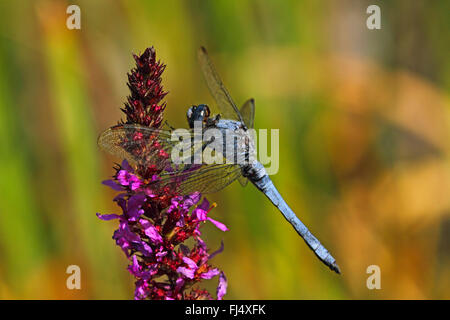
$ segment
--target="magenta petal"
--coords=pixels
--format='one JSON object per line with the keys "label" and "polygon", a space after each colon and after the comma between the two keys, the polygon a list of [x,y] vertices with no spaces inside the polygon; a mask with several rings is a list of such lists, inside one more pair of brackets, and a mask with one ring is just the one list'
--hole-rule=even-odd
{"label": "magenta petal", "polygon": [[124,186],[130,186],[133,191],[140,187],[141,183],[139,179],[136,175],[132,174],[125,170],[121,170],[117,173],[116,178],[121,185]]}
{"label": "magenta petal", "polygon": [[227,280],[223,272],[221,272],[219,278],[219,283],[217,289],[217,298],[218,300],[222,300],[223,296],[226,294],[227,290]]}
{"label": "magenta petal", "polygon": [[220,248],[215,251],[209,255],[209,259],[211,259],[216,255],[222,252],[223,252],[224,248],[224,244],[222,240],[221,243],[221,244]]}
{"label": "magenta petal", "polygon": [[223,231],[228,231],[229,229],[224,224],[213,219],[208,217],[207,220],[208,220],[212,223],[219,229]]}
{"label": "magenta petal", "polygon": [[138,261],[136,255],[133,255],[132,259],[132,263],[128,268],[130,272],[134,275],[138,275],[141,270],[141,266],[140,266]]}
{"label": "magenta petal", "polygon": [[192,279],[194,278],[195,271],[185,267],[178,267],[177,270],[177,272],[182,274],[183,275],[187,278]]}
{"label": "magenta petal", "polygon": [[160,252],[156,253],[156,256],[159,257],[163,257],[167,255],[169,253],[166,251],[162,252]]}
{"label": "magenta petal", "polygon": [[144,213],[144,209],[140,209],[146,200],[146,196],[143,194],[136,194],[132,196],[131,196],[128,201],[128,205],[127,216],[129,217],[130,221],[136,221],[136,219]]}
{"label": "magenta petal", "polygon": [[143,241],[139,243],[136,243],[136,247],[141,251],[143,255],[147,257],[151,257],[153,252],[152,248],[146,243]]}
{"label": "magenta petal", "polygon": [[97,217],[102,220],[109,221],[109,220],[118,219],[120,216],[116,214],[104,214],[96,213]]}
{"label": "magenta petal", "polygon": [[135,299],[136,300],[141,300],[145,299],[148,295],[148,284],[146,280],[139,280],[136,282]]}
{"label": "magenta petal", "polygon": [[183,204],[183,206],[187,209],[196,204],[200,200],[201,196],[202,195],[198,192],[195,192],[185,197]]}
{"label": "magenta petal", "polygon": [[141,219],[139,220],[140,224],[144,227],[144,232],[150,239],[153,243],[157,244],[161,244],[163,241],[163,240],[157,229],[147,220],[143,219]]}
{"label": "magenta petal", "polygon": [[102,181],[102,183],[103,184],[113,189],[114,190],[118,191],[122,191],[123,190],[121,186],[117,184],[114,180],[106,180]]}
{"label": "magenta petal", "polygon": [[166,251],[162,252],[159,252],[155,254],[157,262],[161,262],[163,257],[167,255],[169,253]]}
{"label": "magenta petal", "polygon": [[198,208],[203,210],[206,211],[208,210],[210,205],[209,201],[205,198],[204,197],[202,202],[198,207]]}
{"label": "magenta petal", "polygon": [[219,274],[220,272],[219,270],[215,268],[201,274],[200,277],[204,279],[210,279]]}
{"label": "magenta petal", "polygon": [[197,208],[193,210],[193,214],[195,214],[196,218],[200,221],[205,221],[207,217],[207,211],[204,210],[199,208]]}
{"label": "magenta petal", "polygon": [[130,178],[131,187],[131,191],[132,189],[133,191],[139,188],[141,184],[140,180],[136,177],[134,176]]}
{"label": "magenta petal", "polygon": [[127,160],[123,160],[121,166],[124,169],[131,173],[134,173],[134,169],[130,166]]}
{"label": "magenta petal", "polygon": [[145,188],[144,190],[144,194],[151,198],[157,197],[156,196],[156,194],[149,188]]}
{"label": "magenta petal", "polygon": [[125,170],[120,170],[117,175],[116,177],[118,181],[121,185],[125,186],[129,185],[128,178],[129,173]]}
{"label": "magenta petal", "polygon": [[184,279],[180,277],[180,279],[179,277],[176,281],[176,286],[175,290],[178,290],[176,291],[180,290],[185,283]]}
{"label": "magenta petal", "polygon": [[187,257],[183,257],[183,262],[186,263],[189,267],[189,268],[194,270],[194,271],[198,269],[198,267],[196,263],[191,259]]}

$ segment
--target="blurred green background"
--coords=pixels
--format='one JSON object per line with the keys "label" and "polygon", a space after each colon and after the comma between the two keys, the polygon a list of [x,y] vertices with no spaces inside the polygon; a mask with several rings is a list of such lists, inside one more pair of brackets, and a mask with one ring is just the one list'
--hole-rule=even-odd
{"label": "blurred green background", "polygon": [[[227,224],[231,231],[224,233],[207,224],[203,229],[209,246],[216,249],[223,238],[225,250],[213,263],[224,270],[229,280],[228,299],[409,299],[450,298],[450,118],[449,1],[338,1],[296,0],[274,1],[250,0],[182,1],[0,1],[0,299],[129,299],[133,297],[133,279],[126,269],[127,261],[111,238],[117,222],[101,222],[94,214],[119,212],[112,200],[115,193],[99,183],[113,174],[114,160],[96,147],[96,135],[122,118],[120,109],[128,94],[126,73],[135,65],[131,53],[139,53],[149,46],[155,46],[158,57],[167,64],[162,83],[168,92],[165,117],[173,127],[186,127],[185,112],[188,105],[212,102],[195,57],[198,46],[205,45],[238,106],[250,97],[256,98],[256,128],[280,128],[280,171],[271,177],[292,208],[335,257],[344,273],[339,277],[322,265],[266,198],[250,185],[244,189],[237,183],[207,198],[218,203],[211,216]],[[366,9],[371,3],[381,6],[382,30],[366,29]],[[66,267],[72,264],[81,266],[82,290],[66,289]],[[81,9],[81,30],[66,29],[67,5],[76,3]],[[381,290],[366,289],[366,267],[377,264],[381,269]],[[204,285],[212,289],[216,280]]]}

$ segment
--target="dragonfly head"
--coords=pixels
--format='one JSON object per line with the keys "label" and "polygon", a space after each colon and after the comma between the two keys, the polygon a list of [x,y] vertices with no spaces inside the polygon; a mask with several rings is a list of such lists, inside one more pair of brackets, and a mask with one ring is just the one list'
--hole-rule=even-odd
{"label": "dragonfly head", "polygon": [[209,107],[205,104],[201,104],[197,106],[195,106],[195,105],[189,108],[187,112],[187,118],[190,128],[194,128],[194,122],[197,121],[206,122],[210,115],[210,111]]}

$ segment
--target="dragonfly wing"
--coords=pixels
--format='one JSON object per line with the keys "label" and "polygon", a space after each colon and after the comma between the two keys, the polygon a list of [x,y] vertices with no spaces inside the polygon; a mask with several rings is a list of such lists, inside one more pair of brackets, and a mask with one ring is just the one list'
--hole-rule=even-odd
{"label": "dragonfly wing", "polygon": [[176,190],[178,194],[187,195],[195,192],[199,192],[204,194],[217,192],[223,189],[237,179],[242,176],[242,170],[238,165],[232,164],[214,164],[212,165],[200,165],[200,167],[193,168],[166,174],[161,176],[161,180],[154,182],[161,187],[168,187],[172,190]]}
{"label": "dragonfly wing", "polygon": [[254,100],[252,97],[251,99],[247,100],[241,108],[240,113],[242,117],[244,122],[248,129],[254,128],[255,109],[255,105]]}
{"label": "dragonfly wing", "polygon": [[209,57],[205,48],[201,47],[198,51],[198,59],[206,81],[208,87],[220,110],[222,114],[223,118],[243,122],[242,116],[224,85],[213,64]]}
{"label": "dragonfly wing", "polygon": [[[98,145],[106,151],[118,157],[125,159],[133,165],[154,166],[155,169],[162,172],[159,180],[152,182],[159,187],[168,187],[182,195],[186,195],[197,191],[203,193],[212,193],[220,190],[224,188],[242,175],[240,166],[235,164],[207,164],[203,163],[197,164],[189,164],[194,161],[182,162],[182,161],[174,163],[172,153],[178,146],[185,147],[185,151],[189,147],[193,149],[187,152],[189,158],[197,152],[203,152],[210,145],[191,146],[191,139],[184,139],[180,142],[176,137],[173,132],[135,125],[129,124],[125,124],[112,127],[102,133],[98,139]],[[186,137],[191,138],[193,133],[190,131]],[[222,162],[226,162],[224,157]]]}
{"label": "dragonfly wing", "polygon": [[[172,140],[177,137],[170,131],[163,130],[132,124],[123,124],[112,127],[101,133],[98,139],[98,144],[100,148],[120,158],[125,159],[132,165],[141,165],[146,166],[151,165],[158,170],[166,170],[172,163],[171,153],[175,146],[182,146],[182,142]],[[184,143],[190,145],[190,139],[187,139]]]}

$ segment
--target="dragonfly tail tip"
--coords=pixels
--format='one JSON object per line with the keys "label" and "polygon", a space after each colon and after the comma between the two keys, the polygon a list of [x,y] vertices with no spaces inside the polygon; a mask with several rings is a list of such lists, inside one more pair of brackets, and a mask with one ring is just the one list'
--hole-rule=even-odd
{"label": "dragonfly tail tip", "polygon": [[341,271],[339,267],[336,262],[333,262],[331,266],[330,265],[330,269],[336,272],[337,274],[341,274]]}

